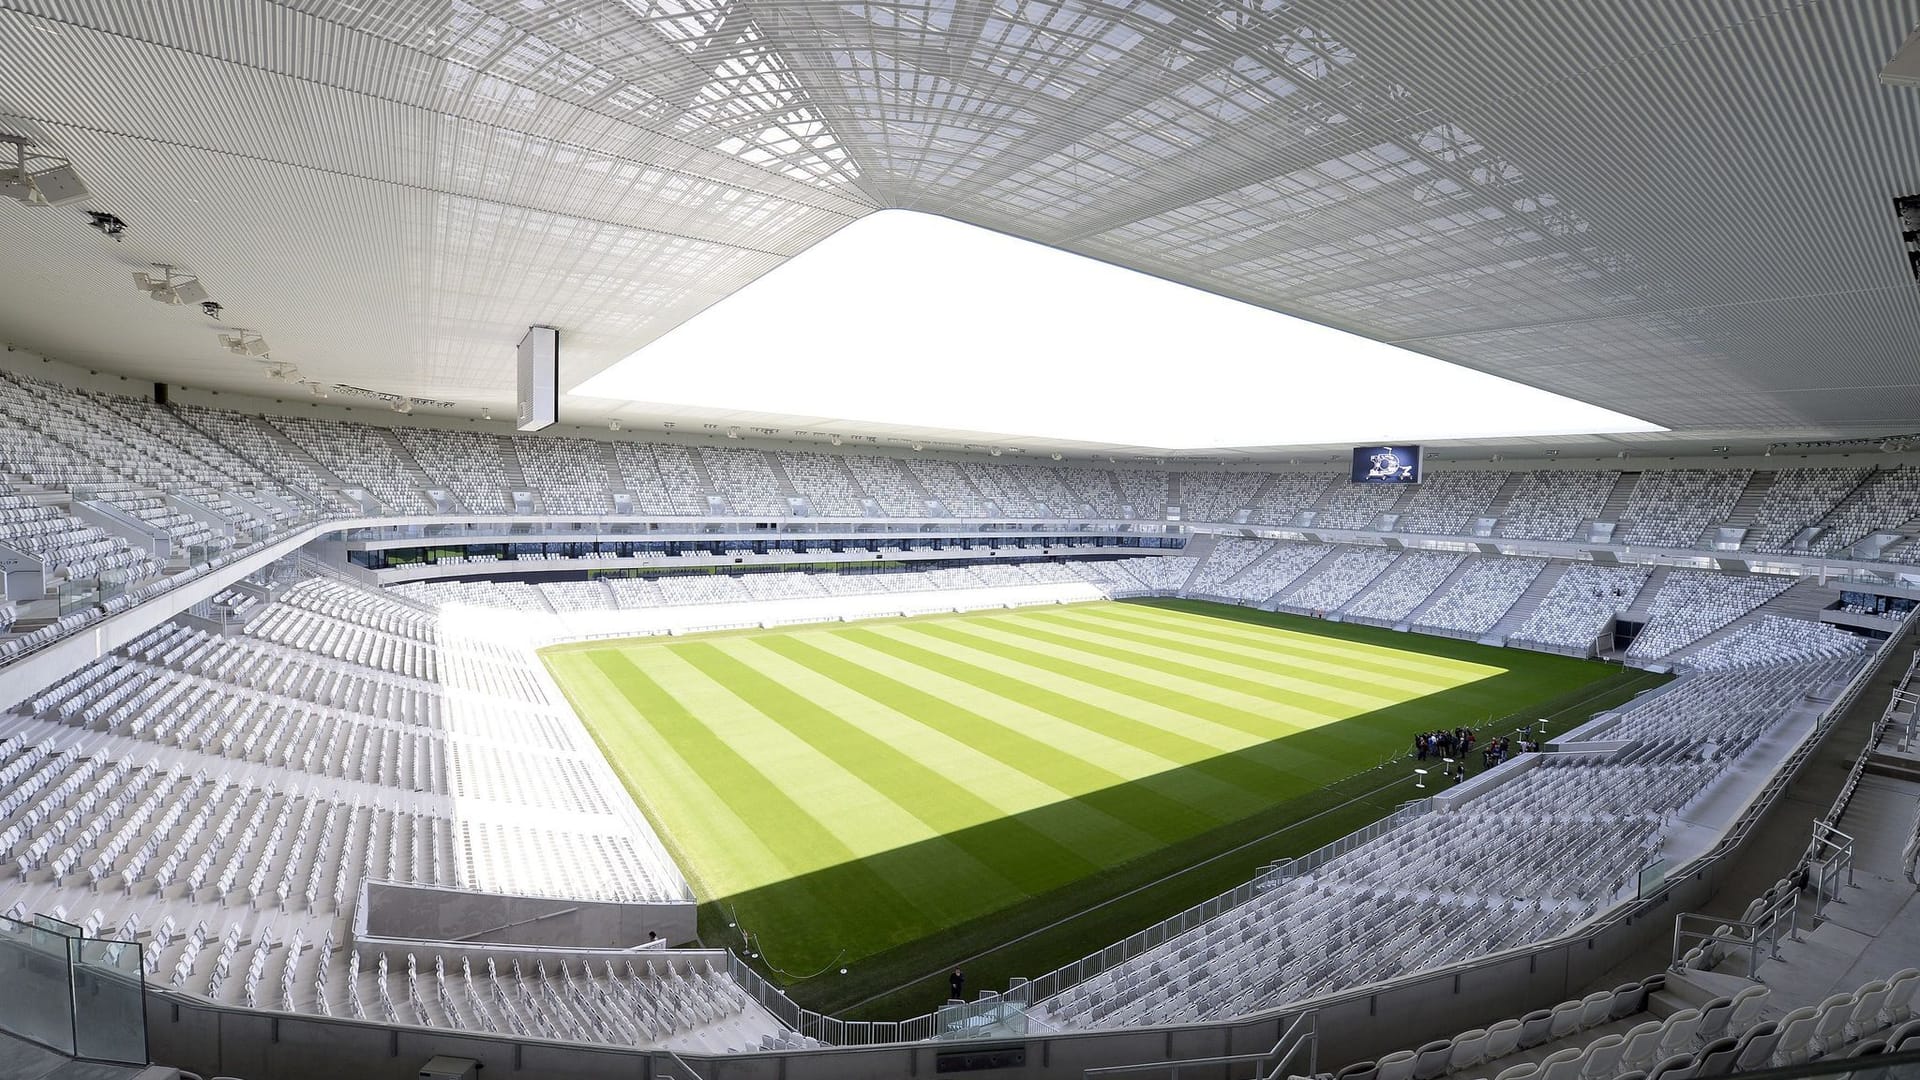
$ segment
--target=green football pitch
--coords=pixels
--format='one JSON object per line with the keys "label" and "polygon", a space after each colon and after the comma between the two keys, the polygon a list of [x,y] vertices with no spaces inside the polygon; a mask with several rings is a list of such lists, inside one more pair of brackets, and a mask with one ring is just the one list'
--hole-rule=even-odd
{"label": "green football pitch", "polygon": [[[695,636],[563,644],[543,653],[553,675],[704,901],[701,932],[710,944],[743,944],[748,931],[768,973],[810,1004],[846,1008],[967,959],[974,988],[1004,987],[1003,973],[1036,975],[1246,878],[1258,861],[1309,850],[1415,796],[1408,768],[1375,768],[1408,748],[1415,731],[1464,725],[1490,729],[1554,711],[1581,716],[1624,690],[1619,669],[1598,663],[1188,601],[1095,603]],[[914,991],[894,1004],[901,1015],[944,995]],[[1018,937],[1026,944],[987,962],[980,953]]]}

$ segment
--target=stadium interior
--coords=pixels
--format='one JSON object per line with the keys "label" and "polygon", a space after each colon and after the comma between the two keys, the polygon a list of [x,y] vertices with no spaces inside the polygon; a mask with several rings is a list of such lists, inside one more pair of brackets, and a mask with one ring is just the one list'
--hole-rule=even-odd
{"label": "stadium interior", "polygon": [[[452,1080],[459,1077],[871,1080],[976,1072],[984,1080],[1679,1080],[1736,1074],[1920,1076],[1920,535],[1920,0],[1432,0],[204,0],[0,0],[0,802],[0,1080]],[[1005,313],[956,292],[989,261],[934,281],[906,257],[879,269],[935,304],[867,344],[844,325],[874,300],[803,260],[847,229],[907,215],[963,225],[1320,335],[1181,351],[1134,312],[1089,308],[1118,338],[1079,350],[1091,327],[1014,328],[977,363],[939,345]],[[788,272],[851,295],[850,314],[727,317],[728,304]]]}

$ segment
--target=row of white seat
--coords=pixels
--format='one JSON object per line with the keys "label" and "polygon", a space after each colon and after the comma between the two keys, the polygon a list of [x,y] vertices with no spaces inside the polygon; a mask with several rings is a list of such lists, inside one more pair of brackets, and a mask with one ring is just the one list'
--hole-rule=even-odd
{"label": "row of white seat", "polygon": [[[1677,688],[1624,711],[1606,737],[1637,740],[1625,750],[1547,755],[1448,806],[1429,809],[1330,859],[1274,881],[1258,896],[1077,982],[1034,1006],[1049,1023],[1070,1028],[1212,1019],[1285,1003],[1564,932],[1630,896],[1639,870],[1726,770],[1726,761],[1752,746],[1751,734],[1783,719],[1806,692],[1849,670],[1858,659],[1725,676],[1691,676]],[[1435,836],[1527,836],[1524,859],[1498,845],[1435,843]]]}

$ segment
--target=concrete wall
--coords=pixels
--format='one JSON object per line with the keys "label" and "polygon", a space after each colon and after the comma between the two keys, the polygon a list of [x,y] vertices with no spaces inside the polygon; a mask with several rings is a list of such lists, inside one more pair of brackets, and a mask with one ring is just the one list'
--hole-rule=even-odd
{"label": "concrete wall", "polygon": [[696,905],[690,902],[632,903],[561,900],[485,893],[384,882],[367,882],[356,912],[355,936],[579,948],[629,948],[647,942],[649,930],[671,945],[696,939]]}

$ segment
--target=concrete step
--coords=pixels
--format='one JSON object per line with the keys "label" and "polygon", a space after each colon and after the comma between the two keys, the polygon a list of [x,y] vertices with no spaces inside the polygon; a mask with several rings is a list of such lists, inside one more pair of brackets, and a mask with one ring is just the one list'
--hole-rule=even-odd
{"label": "concrete step", "polygon": [[1664,988],[1648,998],[1648,1011],[1663,1019],[1683,1009],[1699,1009],[1708,1002],[1721,997],[1730,997],[1756,984],[1755,980],[1728,973],[1724,962],[1720,969],[1708,971],[1667,972]]}
{"label": "concrete step", "polygon": [[1625,611],[1620,614],[1619,619],[1626,622],[1645,623],[1648,618],[1648,612],[1653,600],[1671,572],[1672,567],[1665,565],[1658,565],[1654,569],[1635,597],[1634,603]]}
{"label": "concrete step", "polygon": [[257,429],[283,452],[297,459],[307,468],[319,476],[322,481],[337,489],[351,486],[296,442],[262,417],[246,417],[247,422]]}
{"label": "concrete step", "polygon": [[1910,758],[1898,755],[1877,752],[1869,757],[1866,767],[1866,771],[1877,775],[1916,783],[1920,783],[1920,764]]}
{"label": "concrete step", "polygon": [[1780,594],[1665,658],[1664,663],[1672,664],[1701,651],[1770,615],[1818,622],[1818,612],[1835,598],[1831,591],[1812,581],[1802,580]]}
{"label": "concrete step", "polygon": [[1470,568],[1478,563],[1482,557],[1468,556],[1447,575],[1422,602],[1411,611],[1404,621],[1413,625],[1419,625],[1427,610],[1451,589],[1457,580]]}
{"label": "concrete step", "polygon": [[762,455],[775,478],[780,494],[784,497],[793,499],[802,497],[780,460],[778,454],[772,451],[763,451]]}
{"label": "concrete step", "polygon": [[1505,515],[1513,496],[1528,473],[1521,471],[1516,471],[1510,475],[1480,516],[1499,518]]}
{"label": "concrete step", "polygon": [[[1211,533],[1201,533],[1190,538],[1185,546],[1181,549],[1180,554],[1196,557],[1196,561],[1186,580],[1182,582],[1179,592],[1184,594],[1218,543],[1218,535]],[[1253,562],[1259,562],[1258,557]]]}
{"label": "concrete step", "polygon": [[1620,475],[1596,520],[1604,522],[1619,522],[1622,515],[1631,502],[1631,495],[1642,474],[1637,472],[1628,472]]}
{"label": "concrete step", "polygon": [[394,463],[409,475],[413,488],[420,489],[436,486],[441,486],[438,481],[430,478],[424,467],[393,430],[382,427],[371,428],[386,445]]}
{"label": "concrete step", "polygon": [[1548,562],[1541,572],[1490,631],[1488,636],[1503,639],[1518,631],[1565,574],[1571,564],[1557,560]]}
{"label": "concrete step", "polygon": [[1745,528],[1752,525],[1758,510],[1778,473],[1770,470],[1754,470],[1747,485],[1722,524],[1727,527]]}

